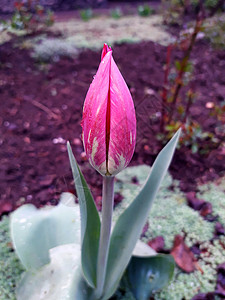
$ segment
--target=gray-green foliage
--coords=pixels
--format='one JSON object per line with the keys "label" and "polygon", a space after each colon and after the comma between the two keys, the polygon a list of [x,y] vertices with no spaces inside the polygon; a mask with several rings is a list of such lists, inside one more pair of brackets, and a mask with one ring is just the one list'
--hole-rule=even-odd
{"label": "gray-green foliage", "polygon": [[80,208],[81,223],[82,255],[82,264],[83,274],[91,287],[96,287],[96,272],[99,240],[101,223],[98,212],[94,203],[94,200],[85,180],[73,155],[71,147],[68,141],[67,145],[69,157],[74,180],[75,185],[78,196]]}
{"label": "gray-green foliage", "polygon": [[[189,232],[185,241],[190,245],[194,242],[189,239],[192,229],[195,234],[195,239],[202,241],[200,248],[208,250],[200,257],[199,264],[204,273],[197,271],[190,274],[185,273],[176,267],[174,278],[170,285],[155,295],[155,300],[164,300],[191,299],[196,293],[213,291],[216,283],[216,269],[217,265],[225,261],[225,251],[220,242],[225,243],[225,236],[211,243],[210,241],[214,228],[214,223],[209,223],[205,221],[195,212],[190,209],[186,204],[185,195],[178,189],[178,182],[172,180],[171,176],[167,175],[164,180],[158,195],[152,207],[150,218],[152,226],[147,233],[150,238],[154,236],[162,234],[166,241],[167,247],[171,246],[175,234],[180,233],[178,229],[182,226]],[[15,300],[14,292],[16,283],[19,281],[23,268],[13,252],[9,234],[9,221],[6,216],[0,223],[0,300]],[[115,208],[115,220],[128,204],[130,200],[134,198],[137,189],[141,187],[145,180],[149,170],[149,166],[129,167],[117,176],[116,191],[121,193],[125,197],[120,205]],[[212,203],[213,209],[213,213],[219,217],[219,221],[225,226],[225,210],[223,207],[224,203],[225,177],[218,182],[199,187],[199,197]],[[116,295],[117,299],[128,300],[133,300],[131,293],[125,286],[125,293],[118,291]],[[164,224],[164,218],[159,218],[160,213],[167,216],[168,220]],[[138,184],[132,183],[132,179],[135,175],[138,180]],[[174,187],[174,192],[169,189],[172,183]],[[156,226],[160,222],[161,227]],[[202,227],[206,226],[204,232]],[[198,232],[198,228],[203,231]],[[173,212],[169,212],[172,208]],[[163,198],[167,199],[164,202]]]}
{"label": "gray-green foliage", "polygon": [[14,293],[16,285],[20,279],[21,273],[23,272],[23,268],[21,264],[13,251],[9,231],[9,219],[5,216],[0,223],[0,300],[15,300],[15,295]]}
{"label": "gray-green foliage", "polygon": [[[31,204],[23,205],[13,212],[10,219],[10,230],[14,250],[27,270],[15,291],[17,300],[62,299],[75,299],[84,300],[97,299],[108,300],[118,288],[121,279],[128,265],[127,274],[130,280],[136,281],[136,276],[140,277],[138,273],[140,272],[145,281],[142,289],[137,286],[132,285],[132,290],[140,299],[147,300],[153,291],[163,287],[172,279],[174,268],[174,259],[170,256],[160,255],[135,257],[129,262],[142,230],[149,215],[151,206],[172,159],[180,134],[180,128],[173,137],[159,153],[153,165],[146,182],[140,192],[125,211],[120,215],[110,237],[110,230],[108,235],[110,239],[109,254],[105,261],[97,260],[105,252],[101,252],[100,227],[105,228],[104,217],[101,224],[95,203],[87,184],[76,162],[69,144],[68,149],[70,162],[80,206],[80,215],[78,206],[74,202],[74,197],[69,193],[61,197],[60,202],[56,207],[48,207],[38,210]],[[154,279],[149,286],[148,275],[150,271]],[[129,270],[134,264],[136,269],[135,276]],[[81,222],[81,246],[79,240],[80,224]],[[67,248],[72,241],[74,248]],[[99,272],[105,272],[104,276],[99,276]],[[133,219],[132,225],[129,220]],[[140,267],[136,267],[137,262]],[[103,239],[103,243],[107,241]]]}
{"label": "gray-green foliage", "polygon": [[60,203],[56,206],[47,207],[43,209],[37,209],[34,205],[30,204],[23,205],[13,212],[10,219],[10,227],[12,243],[20,260],[26,269],[34,271],[42,267],[50,262],[49,251],[51,249],[58,246],[73,243],[80,244],[80,225],[79,223],[80,219],[79,206],[74,204],[74,196],[70,193],[63,193],[60,198]]}

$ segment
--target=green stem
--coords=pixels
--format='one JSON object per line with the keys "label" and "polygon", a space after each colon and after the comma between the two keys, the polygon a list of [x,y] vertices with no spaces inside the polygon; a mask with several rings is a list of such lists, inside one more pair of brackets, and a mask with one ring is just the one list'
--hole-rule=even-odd
{"label": "green stem", "polygon": [[114,176],[104,176],[103,178],[103,182],[102,205],[102,217],[100,237],[98,256],[97,267],[97,280],[96,297],[98,298],[102,296],[105,280],[109,248],[110,240],[111,228],[113,208],[114,198]]}

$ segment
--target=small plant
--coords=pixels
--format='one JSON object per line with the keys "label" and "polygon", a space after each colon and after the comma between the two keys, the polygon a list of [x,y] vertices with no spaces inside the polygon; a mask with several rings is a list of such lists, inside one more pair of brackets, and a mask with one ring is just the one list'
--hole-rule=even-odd
{"label": "small plant", "polygon": [[209,18],[205,21],[204,32],[205,36],[216,49],[225,49],[225,41],[224,37],[225,33],[225,15],[223,14],[219,14],[211,18]]}
{"label": "small plant", "polygon": [[77,164],[68,141],[68,153],[79,203],[79,207],[74,201],[74,196],[68,193],[62,195],[59,205],[50,209],[38,210],[32,205],[24,205],[14,212],[11,219],[11,234],[14,247],[23,265],[27,270],[17,289],[17,300],[25,300],[40,298],[44,300],[66,299],[93,300],[107,300],[115,293],[124,274],[129,281],[132,294],[137,299],[148,300],[153,292],[166,286],[172,277],[174,268],[174,260],[170,255],[158,254],[151,248],[139,240],[140,235],[149,215],[152,203],[169,166],[179,138],[180,129],[159,154],[155,161],[145,184],[140,192],[120,216],[112,230],[112,219],[114,200],[114,190],[115,176],[128,165],[132,157],[136,141],[136,119],[133,101],[128,88],[112,56],[112,49],[105,44],[103,48],[100,65],[86,96],[83,111],[82,127],[83,142],[87,158],[92,166],[102,175],[103,180],[102,203],[102,216],[101,220],[90,190]]}
{"label": "small plant", "polygon": [[170,25],[181,25],[184,13],[185,8],[182,1],[178,0],[162,0],[162,12],[164,23]]}
{"label": "small plant", "polygon": [[146,17],[154,13],[154,11],[149,5],[145,4],[146,5],[139,5],[138,8],[138,14],[143,17]]}
{"label": "small plant", "polygon": [[83,21],[89,21],[93,16],[93,12],[91,8],[87,8],[89,9],[80,10],[80,16]]}
{"label": "small plant", "polygon": [[[195,153],[200,149],[199,142],[202,140],[213,140],[215,134],[203,131],[200,124],[190,118],[190,109],[195,101],[196,97],[194,82],[192,82],[193,66],[190,60],[190,55],[196,40],[197,35],[202,29],[202,20],[197,19],[196,22],[195,27],[191,33],[187,32],[174,44],[168,46],[167,50],[166,63],[164,77],[164,86],[161,94],[162,102],[161,118],[159,139],[166,141],[174,134],[178,128],[182,128],[181,144],[191,148],[192,152]],[[172,69],[171,66],[171,61],[172,51],[175,46],[184,52],[182,60],[176,60]],[[187,92],[181,96],[180,96],[183,86],[186,86]],[[177,121],[174,121],[175,117]]]}
{"label": "small plant", "polygon": [[123,14],[122,13],[121,9],[119,7],[115,8],[115,9],[111,11],[111,14],[112,18],[117,19],[121,18]]}
{"label": "small plant", "polygon": [[[222,142],[225,136],[225,100],[220,103],[221,104],[215,105],[212,103],[209,104],[213,104],[211,110],[211,115],[217,118],[218,122],[218,124],[215,128],[215,133],[217,137],[221,137]],[[217,147],[219,146],[218,141],[214,136],[215,143],[216,141],[217,143]]]}
{"label": "small plant", "polygon": [[[214,105],[214,103],[208,103],[211,109],[211,115],[217,116],[218,120],[221,124],[215,129],[215,132],[205,132],[202,128],[202,126],[190,117],[190,108],[196,102],[197,94],[195,91],[195,85],[192,76],[194,67],[190,60],[190,56],[197,37],[198,33],[204,30],[201,19],[197,19],[194,29],[185,32],[177,42],[168,46],[167,50],[166,63],[164,77],[164,86],[161,93],[162,101],[161,118],[159,139],[165,142],[170,138],[179,127],[183,128],[180,144],[185,146],[191,148],[192,152],[194,153],[198,152],[202,154],[208,153],[212,149],[218,146],[218,140],[215,135],[220,135],[224,128],[219,118],[223,118],[224,109],[223,104],[219,107]],[[172,50],[176,47],[184,52],[182,60],[176,60],[173,67],[171,67]],[[206,143],[201,144],[202,141],[210,141],[210,145]],[[186,93],[184,88],[184,86],[186,89]]]}
{"label": "small plant", "polygon": [[[179,121],[175,122],[173,121],[168,125],[165,127],[167,133],[166,138],[169,139],[177,129],[178,128],[182,128],[182,132],[180,140],[180,145],[183,145],[187,147],[191,148],[192,153],[197,153],[199,150],[201,154],[208,153],[209,149],[201,146],[201,141],[205,140],[209,140],[213,141],[214,139],[214,134],[209,132],[204,132],[201,127],[200,124],[194,121],[187,118],[185,122],[186,123]],[[165,139],[165,136],[162,137]]]}
{"label": "small plant", "polygon": [[205,3],[204,4],[206,8],[207,8],[211,9],[216,7],[220,1],[218,0],[206,0],[204,1]]}
{"label": "small plant", "polygon": [[225,100],[223,101],[218,105],[212,105],[212,111],[211,113],[212,115],[217,117],[218,121],[220,121],[222,125],[223,124],[225,123]]}
{"label": "small plant", "polygon": [[45,11],[43,7],[41,5],[34,3],[35,2],[31,0],[26,3],[22,2],[15,2],[14,7],[15,5],[15,11],[12,17],[10,24],[9,24],[11,28],[18,30],[26,30],[28,33],[36,31],[45,29],[45,28],[53,25],[54,21],[54,16],[53,12],[49,10]]}

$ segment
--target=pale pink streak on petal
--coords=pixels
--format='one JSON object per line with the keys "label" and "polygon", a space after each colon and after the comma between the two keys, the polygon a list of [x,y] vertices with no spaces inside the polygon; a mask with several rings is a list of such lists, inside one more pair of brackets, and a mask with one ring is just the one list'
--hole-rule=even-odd
{"label": "pale pink streak on petal", "polygon": [[136,139],[136,122],[135,111],[133,101],[129,90],[117,66],[112,57],[111,60],[110,83],[110,96],[111,114],[110,118],[111,122],[110,127],[109,157],[108,168],[109,173],[114,175],[119,172],[128,165],[133,155]]}
{"label": "pale pink streak on petal", "polygon": [[[105,175],[107,171],[106,168],[106,119],[107,102],[109,89],[109,76],[112,53],[112,51],[110,51],[105,54],[103,59],[100,64],[99,68],[93,81],[88,91],[84,104],[82,125],[83,129],[83,140],[87,157],[94,168],[97,168],[101,174]],[[101,170],[99,170],[99,166],[101,166]]]}

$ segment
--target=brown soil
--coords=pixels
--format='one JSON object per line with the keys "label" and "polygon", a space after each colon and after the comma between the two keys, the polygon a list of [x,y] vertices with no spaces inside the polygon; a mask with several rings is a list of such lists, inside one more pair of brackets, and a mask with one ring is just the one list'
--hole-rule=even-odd
{"label": "brown soil", "polygon": [[[62,58],[58,61],[44,66],[37,63],[32,59],[28,50],[14,47],[15,41],[0,46],[1,59],[0,70],[0,89],[1,99],[0,122],[0,157],[1,161],[0,176],[0,214],[14,209],[23,203],[31,202],[38,206],[48,203],[56,204],[61,192],[68,191],[74,191],[68,157],[66,150],[66,140],[70,141],[76,158],[99,205],[101,200],[101,178],[85,159],[83,148],[80,137],[81,129],[82,108],[86,93],[99,64],[100,58],[100,53],[87,50],[83,52],[76,58]],[[144,97],[147,88],[157,92],[162,91],[166,48],[148,41],[142,43],[129,45],[125,44],[113,46],[114,57],[132,93],[135,104],[138,124],[137,146],[131,165],[146,163],[151,165],[162,146],[156,138],[159,128],[159,119],[152,120],[153,114],[160,110],[161,102],[152,96]],[[191,110],[191,116],[202,125],[203,129],[214,133],[219,121],[209,115],[210,110],[205,106],[208,101],[218,103],[222,101],[225,93],[224,84],[225,52],[212,50],[208,44],[200,42],[195,46],[192,56],[195,66],[195,88],[198,94],[197,100]],[[222,137],[217,146],[206,155],[192,154],[190,149],[184,147],[176,151],[170,170],[174,178],[179,179],[181,188],[185,191],[194,191],[197,184],[218,178],[224,169],[224,152],[220,144]],[[181,53],[175,52],[173,57],[180,57]]]}

